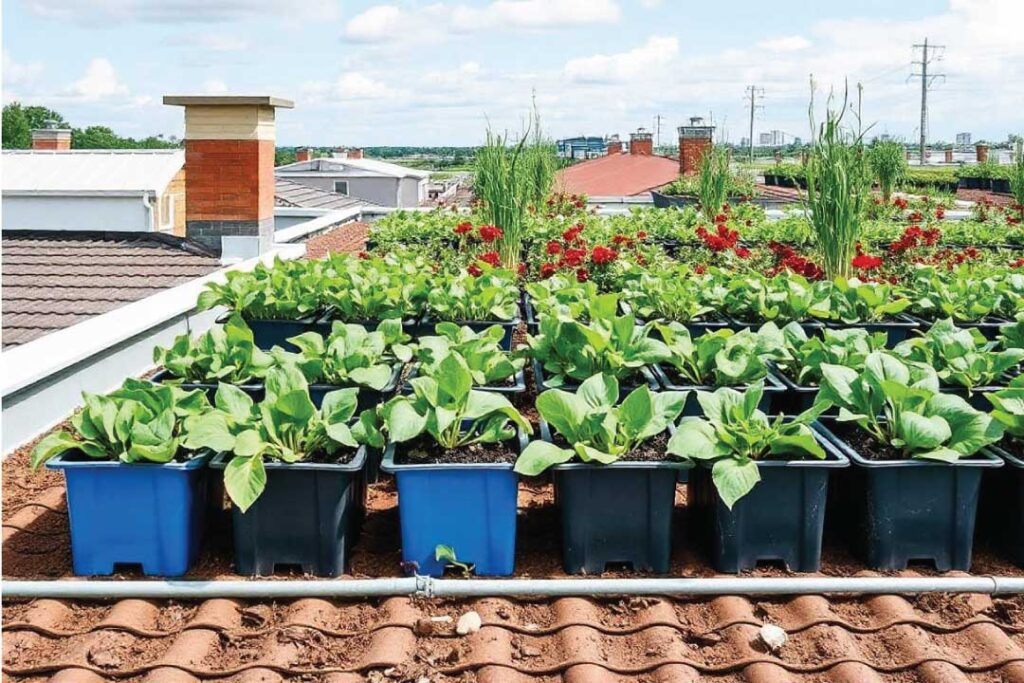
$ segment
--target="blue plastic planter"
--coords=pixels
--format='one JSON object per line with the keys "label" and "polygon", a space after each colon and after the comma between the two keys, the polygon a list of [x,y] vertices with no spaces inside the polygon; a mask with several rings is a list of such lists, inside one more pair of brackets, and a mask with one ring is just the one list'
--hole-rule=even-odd
{"label": "blue plastic planter", "polygon": [[73,571],[77,575],[111,575],[119,565],[138,565],[146,576],[182,576],[198,557],[204,530],[207,507],[207,465],[211,452],[182,463],[124,463],[117,461],[97,461],[77,451],[70,451],[50,460],[46,467],[64,471],[66,486],[72,550]]}
{"label": "blue plastic planter", "polygon": [[[446,566],[434,558],[437,545],[452,546],[460,562],[471,563],[477,576],[509,576],[514,571],[518,478],[511,463],[491,464],[395,464],[396,451],[405,445],[390,443],[386,448],[380,469],[395,475],[398,489],[403,562],[417,573],[436,577],[443,575]],[[527,435],[520,433],[518,439],[519,450],[525,447]]]}

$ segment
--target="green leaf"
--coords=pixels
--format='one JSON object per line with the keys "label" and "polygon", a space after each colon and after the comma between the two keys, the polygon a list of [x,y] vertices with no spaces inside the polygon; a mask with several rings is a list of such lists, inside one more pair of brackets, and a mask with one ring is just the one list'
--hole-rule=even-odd
{"label": "green leaf", "polygon": [[230,451],[234,449],[235,438],[223,413],[211,412],[206,414],[190,418],[186,423],[187,429],[183,445],[186,449],[194,451],[207,448],[217,452]]}
{"label": "green leaf", "polygon": [[79,448],[80,442],[71,435],[63,431],[57,431],[49,434],[39,441],[33,449],[30,456],[30,465],[34,470],[50,459],[67,451]]}
{"label": "green leaf", "polygon": [[418,413],[409,401],[404,397],[398,397],[391,403],[387,413],[385,422],[390,442],[405,442],[417,437],[423,432],[427,425],[427,415]]}
{"label": "green leaf", "polygon": [[952,434],[949,426],[945,419],[939,416],[926,417],[912,412],[904,412],[899,415],[898,424],[898,433],[904,442],[907,449],[917,451],[934,449],[948,441]]}
{"label": "green leaf", "polygon": [[580,386],[576,394],[586,405],[590,409],[597,409],[613,407],[617,402],[619,395],[619,385],[617,379],[611,374],[599,373],[585,380]]}
{"label": "green leaf", "polygon": [[724,458],[715,462],[712,469],[712,479],[721,498],[727,508],[731,510],[736,502],[748,493],[760,480],[759,468],[754,460],[741,461],[734,458]]}
{"label": "green leaf", "polygon": [[621,426],[628,435],[633,436],[641,433],[652,420],[654,413],[652,394],[647,386],[643,385],[632,391],[623,401],[619,408],[618,415]]}
{"label": "green leaf", "polygon": [[266,472],[263,464],[262,457],[243,457],[235,455],[227,464],[224,471],[224,481],[225,489],[233,502],[244,514],[262,493],[266,485]]}
{"label": "green leaf", "polygon": [[680,457],[701,460],[711,460],[728,455],[730,451],[728,447],[718,439],[714,426],[710,423],[698,417],[685,417],[678,426],[667,447],[667,452]]}
{"label": "green leaf", "polygon": [[574,455],[574,450],[560,448],[546,441],[531,441],[518,458],[514,468],[517,473],[528,476],[535,476],[552,466],[570,461]]}
{"label": "green leaf", "polygon": [[392,374],[392,367],[379,364],[364,368],[356,368],[349,372],[349,377],[354,383],[371,388],[378,391],[384,388],[390,381]]}
{"label": "green leaf", "polygon": [[258,456],[263,450],[263,441],[258,431],[254,429],[248,429],[239,433],[235,440],[233,451],[236,456],[247,457]]}
{"label": "green leaf", "polygon": [[236,386],[225,383],[219,383],[216,391],[214,402],[217,408],[224,411],[236,420],[242,421],[248,419],[252,412],[253,404],[252,398]]}

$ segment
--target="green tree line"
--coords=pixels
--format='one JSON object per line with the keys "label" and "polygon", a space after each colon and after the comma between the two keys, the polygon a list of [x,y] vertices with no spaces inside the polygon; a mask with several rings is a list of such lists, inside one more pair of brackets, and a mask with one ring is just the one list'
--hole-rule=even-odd
{"label": "green tree line", "polygon": [[80,128],[71,126],[60,113],[42,106],[25,106],[17,102],[13,102],[3,107],[2,114],[2,147],[6,149],[31,149],[31,133],[33,129],[45,128],[48,122],[55,122],[57,128],[72,129],[72,148],[85,149],[154,149],[175,148],[181,145],[178,141],[168,140],[158,135],[139,139],[117,135],[111,128],[104,126],[91,126]]}

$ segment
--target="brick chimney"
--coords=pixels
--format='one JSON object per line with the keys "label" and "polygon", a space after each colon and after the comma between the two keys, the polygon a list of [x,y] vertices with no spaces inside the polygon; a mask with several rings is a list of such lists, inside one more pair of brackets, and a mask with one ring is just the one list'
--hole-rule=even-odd
{"label": "brick chimney", "polygon": [[947,147],[944,151],[944,162],[948,164],[952,164],[954,160],[953,155],[954,151],[952,147]]}
{"label": "brick chimney", "polygon": [[347,150],[347,159],[362,159],[364,155],[363,154],[363,148],[351,148]]}
{"label": "brick chimney", "polygon": [[307,147],[304,147],[296,149],[296,162],[303,162],[312,160],[313,156],[312,150]]}
{"label": "brick chimney", "polygon": [[680,171],[681,175],[692,175],[697,173],[704,154],[713,147],[713,136],[714,126],[706,125],[702,117],[691,117],[688,125],[678,127],[679,145]]}
{"label": "brick chimney", "polygon": [[253,256],[268,250],[273,242],[274,212],[275,108],[293,108],[292,101],[266,96],[164,96],[163,104],[185,107],[185,131],[186,237],[206,245],[218,253],[224,253],[224,238],[230,238],[230,252],[234,255]]}
{"label": "brick chimney", "polygon": [[630,146],[629,153],[632,155],[644,155],[649,156],[653,155],[653,142],[652,135],[643,128],[639,128],[636,132],[630,135]]}
{"label": "brick chimney", "polygon": [[607,140],[606,147],[606,152],[609,156],[622,153],[622,143],[618,135],[613,135]]}
{"label": "brick chimney", "polygon": [[46,121],[47,128],[35,129],[31,130],[32,150],[55,150],[62,151],[71,149],[72,133],[71,129],[66,129],[56,128],[56,121]]}
{"label": "brick chimney", "polygon": [[989,149],[988,145],[980,143],[976,145],[976,151],[977,163],[986,163],[988,159],[988,155]]}

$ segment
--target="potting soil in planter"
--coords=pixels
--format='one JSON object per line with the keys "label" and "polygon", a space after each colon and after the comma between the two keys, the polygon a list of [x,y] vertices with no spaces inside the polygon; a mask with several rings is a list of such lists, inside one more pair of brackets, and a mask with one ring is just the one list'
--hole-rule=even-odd
{"label": "potting soil in planter", "polygon": [[690,494],[688,502],[701,521],[696,527],[707,530],[710,535],[713,562],[717,571],[736,572],[755,568],[761,561],[782,561],[790,571],[809,572],[819,571],[829,476],[831,469],[849,467],[849,460],[830,442],[822,437],[820,441],[828,456],[826,460],[767,460],[757,462],[761,480],[729,510],[722,501],[714,486],[709,465],[701,464],[690,475]]}
{"label": "potting soil in planter", "polygon": [[[233,505],[232,514],[236,573],[244,575],[270,575],[279,567],[298,567],[305,573],[321,576],[337,576],[343,573],[363,514],[365,447],[355,452],[341,450],[336,461],[284,463],[276,460],[264,462],[268,481],[263,493],[244,514]],[[222,452],[213,460],[212,467],[222,470],[231,456]]]}
{"label": "potting soil in planter", "polygon": [[841,486],[836,489],[835,511],[844,513],[847,529],[855,532],[854,538],[869,567],[882,570],[902,570],[912,561],[931,561],[939,571],[970,571],[977,507],[982,474],[985,469],[1003,466],[1001,460],[985,450],[954,464],[920,459],[896,459],[896,454],[858,427],[823,419],[822,423],[834,436],[834,443],[853,463],[841,478]]}
{"label": "potting soil in planter", "polygon": [[600,574],[610,568],[628,567],[637,572],[668,573],[671,553],[674,501],[678,472],[688,467],[687,463],[666,456],[668,434],[662,434],[651,439],[629,456],[630,460],[608,464],[566,463],[552,468],[556,497],[562,522],[562,549],[564,570],[568,573]]}
{"label": "potting soil in planter", "polygon": [[[451,546],[460,562],[472,565],[474,574],[484,576],[510,575],[514,571],[518,477],[512,468],[525,442],[525,434],[518,439],[500,444],[482,444],[443,452],[432,440],[420,439],[406,443],[388,444],[380,469],[395,474],[398,489],[403,561],[407,571],[433,576],[442,576],[447,566],[434,557],[438,545]],[[409,453],[418,453],[426,457],[410,457]]]}
{"label": "potting soil in planter", "polygon": [[50,460],[46,466],[51,469],[63,470],[66,484],[73,570],[76,575],[109,575],[122,566],[138,566],[146,576],[179,576],[185,574],[198,556],[204,532],[207,509],[207,465],[212,453],[177,463],[124,463],[117,461],[98,461],[76,451],[70,451]]}

